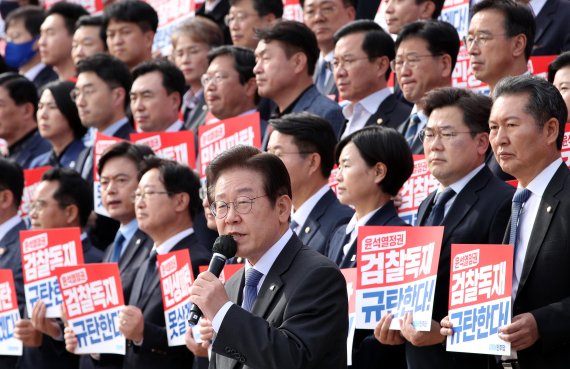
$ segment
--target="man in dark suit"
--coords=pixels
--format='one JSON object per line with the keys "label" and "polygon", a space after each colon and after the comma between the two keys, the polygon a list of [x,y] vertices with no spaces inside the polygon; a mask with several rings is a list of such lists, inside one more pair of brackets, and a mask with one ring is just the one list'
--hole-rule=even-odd
{"label": "man in dark suit", "polygon": [[186,368],[193,359],[193,355],[183,346],[169,347],[167,337],[163,304],[158,272],[156,268],[156,255],[179,250],[189,250],[193,275],[198,275],[200,265],[208,265],[212,253],[206,246],[199,244],[193,228],[193,218],[201,207],[199,196],[199,179],[188,167],[155,157],[147,157],[144,162],[140,182],[134,196],[135,200],[135,211],[140,228],[154,240],[154,246],[136,274],[128,304],[119,314],[119,328],[128,341],[123,368],[156,368],[162,366],[170,368]]}
{"label": "man in dark suit", "polygon": [[285,165],[291,179],[293,210],[291,218],[291,228],[299,237],[304,244],[324,255],[335,229],[349,221],[354,212],[347,206],[341,205],[327,182],[334,164],[334,148],[336,144],[336,137],[328,122],[313,114],[307,113],[293,113],[270,121],[272,131],[268,144],[267,151],[279,157]]}
{"label": "man in dark suit", "polygon": [[199,306],[207,318],[212,321],[212,328],[216,333],[212,348],[210,367],[219,369],[230,368],[346,368],[347,305],[346,286],[341,274],[334,264],[318,253],[307,248],[289,228],[291,205],[291,189],[286,167],[277,157],[247,146],[239,146],[223,152],[208,167],[208,179],[212,208],[220,234],[232,235],[237,243],[237,256],[246,258],[246,265],[227,282],[225,290],[219,279],[209,272],[200,274],[191,288],[191,301]]}
{"label": "man in dark suit", "polygon": [[344,117],[338,104],[322,95],[314,85],[312,77],[318,56],[318,49],[316,37],[308,27],[301,23],[293,21],[282,21],[270,28],[258,31],[258,36],[260,40],[255,52],[257,63],[254,70],[260,96],[273,100],[278,105],[273,117],[278,117],[293,112],[311,112],[327,120],[338,135],[344,121]]}
{"label": "man in dark suit", "polygon": [[226,16],[228,15],[230,8],[230,0],[206,0],[201,7],[196,10],[196,15],[208,18],[214,21],[219,27],[222,31],[224,36],[224,44],[231,44],[232,42],[229,29],[228,24],[226,24]]}
{"label": "man in dark suit", "polygon": [[389,331],[390,317],[384,317],[377,326],[376,335],[381,342],[388,344],[396,344],[405,342],[407,363],[410,369],[423,368],[486,368],[488,356],[447,352],[441,343],[445,338],[441,335],[439,321],[448,314],[451,244],[461,243],[478,244],[500,244],[510,215],[510,202],[514,189],[494,176],[484,163],[489,144],[488,119],[492,103],[488,97],[457,88],[445,88],[427,93],[424,109],[429,118],[426,128],[420,135],[423,141],[425,154],[429,169],[440,183],[439,189],[430,194],[421,204],[418,213],[418,224],[422,226],[445,226],[438,267],[437,280],[433,307],[431,332],[418,332],[410,325],[403,326],[401,338],[397,331]]}
{"label": "man in dark suit", "polygon": [[[493,97],[494,101],[489,122],[491,146],[502,169],[518,179],[518,188],[513,200],[511,218],[504,241],[514,245],[514,258],[512,294],[513,298],[513,315],[511,324],[500,329],[499,337],[511,343],[512,355],[509,359],[510,365],[523,369],[538,368],[566,368],[570,359],[570,301],[568,271],[570,260],[568,232],[568,218],[570,214],[570,171],[561,158],[560,152],[564,136],[564,123],[568,114],[565,103],[556,88],[543,79],[526,75],[505,78],[497,85]],[[449,322],[443,322],[446,329],[441,332],[450,335]]]}
{"label": "man in dark suit", "polygon": [[396,128],[408,118],[411,110],[408,106],[398,101],[387,86],[387,81],[391,73],[390,62],[395,58],[394,43],[392,39],[377,23],[367,20],[361,20],[349,24],[341,28],[335,35],[335,48],[333,62],[334,75],[340,96],[344,100],[349,100],[350,104],[343,108],[343,113],[347,121],[341,131],[341,136],[344,137],[366,126],[379,125]]}
{"label": "man in dark suit", "polygon": [[566,21],[570,16],[570,3],[566,0],[547,0],[540,11],[535,13],[536,32],[534,40],[534,46],[532,52],[532,56],[549,55],[558,55],[565,51],[570,50],[570,23]]}
{"label": "man in dark suit", "polygon": [[455,28],[448,23],[434,20],[412,22],[403,27],[395,43],[396,53],[392,66],[405,99],[413,103],[412,114],[398,129],[404,136],[408,142],[414,154],[423,154],[423,145],[419,138],[419,134],[426,125],[427,117],[423,109],[422,98],[430,91],[436,88],[451,86],[451,76],[456,63],[460,44],[459,36]]}

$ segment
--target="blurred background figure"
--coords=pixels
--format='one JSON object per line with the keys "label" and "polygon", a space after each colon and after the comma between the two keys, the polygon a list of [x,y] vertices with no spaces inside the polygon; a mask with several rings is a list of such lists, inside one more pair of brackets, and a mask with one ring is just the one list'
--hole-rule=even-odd
{"label": "blurred background figure", "polygon": [[75,31],[73,35],[72,46],[72,50],[71,52],[74,64],[77,66],[78,63],[85,58],[100,52],[106,52],[107,48],[105,34],[102,29],[103,24],[103,20],[102,16],[95,16],[87,15],[79,18],[75,26]]}
{"label": "blurred background figure", "polygon": [[[548,67],[548,81],[554,85],[558,89],[562,96],[564,100],[569,111],[570,112],[570,50],[569,52],[565,52],[557,57]],[[568,116],[567,122],[570,122],[570,113]]]}

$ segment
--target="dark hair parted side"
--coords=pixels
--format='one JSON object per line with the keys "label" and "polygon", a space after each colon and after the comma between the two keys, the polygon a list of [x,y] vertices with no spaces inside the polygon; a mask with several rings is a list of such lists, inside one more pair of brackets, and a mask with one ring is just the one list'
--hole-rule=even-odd
{"label": "dark hair parted side", "polygon": [[57,202],[58,206],[62,209],[70,205],[77,205],[79,212],[80,226],[84,228],[93,209],[93,195],[89,183],[82,178],[80,174],[73,170],[68,168],[53,168],[42,174],[41,181],[58,182],[58,189],[54,192],[53,197]]}
{"label": "dark hair parted side", "polygon": [[553,83],[556,73],[561,69],[566,67],[570,67],[570,51],[565,51],[567,52],[562,53],[551,62],[548,67],[548,82]]}
{"label": "dark hair parted side", "polygon": [[528,75],[513,76],[506,77],[499,81],[493,93],[493,103],[502,96],[517,95],[527,95],[527,102],[523,111],[532,116],[539,129],[543,129],[545,123],[552,118],[558,119],[559,127],[557,142],[557,150],[561,150],[564,137],[564,129],[568,114],[568,110],[564,101],[559,91],[550,83],[542,78]]}
{"label": "dark hair parted side", "polygon": [[15,105],[20,106],[27,103],[31,103],[34,108],[34,119],[35,121],[38,105],[38,99],[39,101],[37,90],[34,84],[25,77],[15,72],[8,72],[0,74],[0,86],[8,91],[10,98],[14,101]]}
{"label": "dark hair parted side", "polygon": [[413,160],[412,153],[407,142],[401,133],[392,128],[380,126],[372,126],[356,131],[342,139],[338,144],[335,150],[335,162],[339,162],[340,155],[344,147],[349,143],[353,143],[368,166],[371,167],[380,162],[386,166],[387,170],[386,176],[379,184],[380,189],[385,193],[395,196],[412,173],[414,165]]}
{"label": "dark hair parted side", "polygon": [[[351,7],[356,8],[356,1],[354,0],[341,0],[342,4],[346,7]],[[305,1],[305,0],[300,0],[300,4],[304,9]]]}
{"label": "dark hair parted side", "polygon": [[46,17],[46,12],[39,6],[31,5],[27,5],[16,9],[9,13],[5,21],[5,31],[11,26],[12,22],[22,21],[26,30],[34,37],[38,37],[40,34],[40,28],[42,24]]}
{"label": "dark hair parted side", "polygon": [[[352,34],[361,33],[365,33],[361,47],[368,57],[371,62],[376,58],[386,56],[391,62],[395,57],[395,46],[392,37],[379,26],[376,22],[368,20],[358,20],[349,23],[340,28],[334,35],[334,41],[335,45],[342,38]],[[388,67],[384,78],[389,79],[391,71],[390,65]]]}
{"label": "dark hair parted side", "polygon": [[[262,17],[269,14],[274,14],[276,18],[281,18],[283,14],[283,10],[284,8],[282,0],[250,0],[252,4],[254,9],[259,17]],[[244,0],[229,0],[230,6],[233,6]]]}
{"label": "dark hair parted side", "polygon": [[99,53],[81,60],[77,66],[77,75],[82,73],[93,72],[111,88],[122,87],[125,91],[125,99],[124,106],[126,110],[129,105],[129,94],[132,83],[131,73],[127,65],[117,58],[105,53]]}
{"label": "dark hair parted side", "polygon": [[285,54],[289,58],[297,52],[305,53],[307,60],[307,66],[309,75],[313,75],[319,55],[319,50],[317,40],[315,35],[307,26],[300,22],[284,20],[276,23],[273,27],[257,30],[256,34],[258,38],[266,43],[277,41],[283,45]]}
{"label": "dark hair parted side", "polygon": [[55,14],[59,15],[64,18],[65,26],[69,34],[69,35],[73,35],[75,28],[75,24],[80,17],[84,15],[89,15],[88,11],[80,5],[75,3],[61,1],[54,4],[47,10],[46,17]]}
{"label": "dark hair parted side", "polygon": [[99,37],[103,43],[104,49],[107,50],[106,38],[106,34],[103,27],[103,17],[100,15],[86,15],[80,17],[77,21],[75,25],[75,31],[81,27],[100,27]]}
{"label": "dark hair parted side", "polygon": [[138,0],[122,0],[113,3],[105,8],[103,12],[103,29],[106,30],[111,20],[123,22],[134,23],[144,32],[152,31],[152,32],[156,33],[159,21],[157,13],[151,5],[144,1]]}
{"label": "dark hair parted side", "polygon": [[234,169],[242,169],[252,171],[260,174],[263,180],[263,188],[271,204],[275,204],[278,197],[286,195],[292,198],[292,194],[290,178],[286,168],[282,161],[275,155],[261,152],[257,148],[250,146],[238,145],[223,152],[213,160],[211,161],[206,170],[208,189],[208,197],[211,203],[214,198],[214,189],[219,178],[224,172]]}
{"label": "dark hair parted side", "polygon": [[40,94],[40,98],[44,91],[49,90],[53,96],[58,109],[66,119],[73,133],[75,139],[79,139],[85,135],[87,128],[81,124],[81,122],[76,104],[71,99],[70,93],[74,89],[75,85],[73,82],[61,80],[55,80],[43,86]]}
{"label": "dark hair parted side", "polygon": [[182,104],[182,98],[184,95],[186,89],[184,75],[181,70],[172,63],[167,60],[161,59],[155,59],[153,60],[145,61],[137,66],[132,72],[133,81],[140,77],[149,73],[156,72],[160,73],[162,78],[162,84],[168,95],[175,93],[179,94],[180,99],[179,110]]}
{"label": "dark hair parted side", "polygon": [[525,60],[529,61],[534,44],[536,28],[534,17],[529,7],[512,0],[484,0],[474,5],[471,10],[471,17],[480,12],[488,10],[500,12],[504,18],[504,29],[507,37],[513,37],[523,33],[526,37]]}
{"label": "dark hair parted side", "polygon": [[306,157],[308,153],[318,153],[321,159],[321,173],[324,178],[328,178],[334,165],[334,148],[337,142],[336,136],[330,124],[322,118],[314,114],[306,112],[287,114],[279,118],[269,120],[269,123],[274,130],[286,135],[292,136],[294,144],[298,147],[302,157]]}
{"label": "dark hair parted side", "polygon": [[401,29],[395,42],[395,49],[397,50],[402,42],[407,39],[418,38],[423,40],[427,43],[427,47],[431,54],[436,55],[442,55],[446,54],[450,56],[452,61],[451,70],[453,71],[456,63],[460,46],[459,36],[456,29],[450,24],[446,22],[435,20],[427,20],[423,21],[417,21],[406,25]]}
{"label": "dark hair parted side", "polygon": [[478,133],[485,132],[489,133],[489,124],[488,124],[492,103],[492,101],[490,97],[469,90],[458,88],[447,87],[435,89],[429,92],[424,98],[425,105],[424,112],[428,117],[436,109],[448,107],[457,107],[463,112],[463,123],[468,127],[473,138]]}
{"label": "dark hair parted side", "polygon": [[190,199],[188,210],[191,218],[193,221],[195,216],[202,208],[201,201],[199,195],[200,181],[197,175],[188,167],[173,161],[164,159],[154,156],[146,156],[143,161],[141,170],[139,173],[139,181],[145,173],[156,168],[159,172],[159,179],[164,185],[167,192],[169,192],[168,196],[172,196],[173,194],[184,193],[188,194]]}
{"label": "dark hair parted side", "polygon": [[142,163],[145,157],[156,155],[151,148],[145,145],[134,144],[126,141],[121,141],[107,148],[103,153],[98,162],[98,175],[101,175],[104,167],[109,160],[119,157],[123,157],[131,160],[136,167],[139,173],[142,169]]}
{"label": "dark hair parted side", "polygon": [[18,163],[13,160],[0,157],[0,190],[8,190],[12,193],[14,204],[15,209],[19,208],[22,199],[24,186],[24,177],[23,170]]}
{"label": "dark hair parted side", "polygon": [[441,14],[445,1],[446,0],[416,0],[416,4],[420,4],[427,1],[432,1],[430,2],[434,3],[435,7],[434,11],[432,15],[432,19],[437,19]]}

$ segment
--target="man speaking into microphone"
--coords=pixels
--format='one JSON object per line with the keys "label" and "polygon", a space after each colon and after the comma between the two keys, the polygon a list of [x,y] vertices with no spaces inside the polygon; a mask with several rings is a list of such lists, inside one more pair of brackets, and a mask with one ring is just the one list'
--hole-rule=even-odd
{"label": "man speaking into microphone", "polygon": [[220,234],[233,236],[237,244],[237,255],[246,259],[246,266],[229,279],[224,287],[217,277],[208,272],[201,273],[192,286],[191,301],[200,307],[205,317],[211,320],[215,334],[209,368],[223,369],[228,368],[280,369],[285,368],[346,368],[346,340],[348,328],[348,304],[345,280],[336,265],[323,256],[305,246],[289,228],[289,219],[291,211],[291,185],[286,167],[278,157],[247,146],[238,146],[223,153],[211,162],[207,170],[210,203]]}

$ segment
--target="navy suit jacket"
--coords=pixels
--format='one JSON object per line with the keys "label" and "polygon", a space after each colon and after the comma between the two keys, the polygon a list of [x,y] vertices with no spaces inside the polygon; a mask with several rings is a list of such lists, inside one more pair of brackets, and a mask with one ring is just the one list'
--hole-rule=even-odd
{"label": "navy suit jacket", "polygon": [[56,156],[55,151],[51,150],[35,158],[32,162],[30,166],[33,168],[49,165],[53,167],[64,168],[68,168],[75,169],[75,168],[79,154],[85,149],[85,147],[81,139],[76,139],[70,143],[59,157]]}
{"label": "navy suit jacket", "polygon": [[[503,234],[510,217],[511,201],[515,189],[494,176],[485,165],[467,184],[456,197],[443,220],[444,232],[438,267],[432,317],[437,322],[447,315],[448,310],[451,255],[451,244],[498,244],[502,243]],[[444,347],[440,344],[418,348],[406,342],[406,355],[410,369],[423,368],[440,368],[471,369],[486,368],[488,357],[481,355],[466,354],[446,352]],[[424,225],[428,217],[434,202],[436,192],[434,191],[421,203],[418,212],[418,225]]]}
{"label": "navy suit jacket", "polygon": [[232,305],[225,316],[213,344],[210,368],[221,369],[261,368],[266,369],[296,368],[311,369],[317,368],[338,369],[346,369],[346,340],[348,328],[348,303],[345,280],[336,266],[327,258],[308,248],[306,248],[294,233],[274,262],[265,278],[250,312],[240,307],[244,282],[244,267],[228,280],[225,287]]}
{"label": "navy suit jacket", "polygon": [[39,132],[36,128],[35,131],[28,137],[24,139],[24,141],[18,143],[16,151],[10,153],[9,158],[17,162],[23,169],[27,169],[31,168],[32,161],[38,156],[47,152],[51,151],[51,146],[49,142],[45,140],[40,136]]}
{"label": "navy suit jacket", "polygon": [[291,112],[308,112],[316,114],[329,122],[333,128],[334,132],[338,135],[345,119],[342,113],[340,106],[335,102],[326,97],[319,92],[315,85],[313,85],[303,93],[296,103]]}
{"label": "navy suit jacket", "polygon": [[570,3],[566,0],[547,0],[544,6],[535,18],[536,28],[534,44],[532,52],[533,56],[544,55],[557,55],[565,51],[570,50],[570,22],[567,21],[570,19]]}
{"label": "navy suit jacket", "polygon": [[[413,140],[411,146],[410,144],[410,148],[412,152],[412,154],[424,154],[423,145],[417,134],[414,140]],[[407,130],[411,120],[411,114],[397,129],[403,136]]]}
{"label": "navy suit jacket", "polygon": [[349,222],[354,212],[350,207],[340,204],[335,194],[332,190],[328,190],[318,202],[310,213],[305,223],[301,225],[299,237],[302,243],[326,256],[327,247],[335,231],[339,226],[344,225]]}
{"label": "navy suit jacket", "polygon": [[55,72],[51,66],[47,65],[45,65],[45,66],[38,74],[33,80],[34,85],[35,85],[37,90],[40,91],[43,86],[48,83],[59,79],[58,75]]}
{"label": "navy suit jacket", "polygon": [[0,241],[0,269],[11,269],[13,272],[18,304],[21,316],[24,316],[25,304],[23,278],[19,233],[22,230],[26,230],[26,225],[24,221],[20,221],[16,226],[9,230],[6,234]]}
{"label": "navy suit jacket", "polygon": [[[129,300],[129,305],[133,305],[142,310],[144,319],[144,327],[143,342],[141,346],[134,345],[130,340],[127,344],[127,351],[124,360],[123,368],[144,369],[166,368],[171,369],[187,369],[193,360],[193,354],[184,346],[169,347],[168,344],[162,296],[159,281],[158,270],[154,274],[153,278],[148,281],[147,285],[142,285],[148,268],[148,256],[142,263],[136,275]],[[195,234],[190,234],[174,246],[171,251],[189,249],[194,276],[198,274],[200,265],[208,265],[212,254],[207,248],[199,243]]]}

